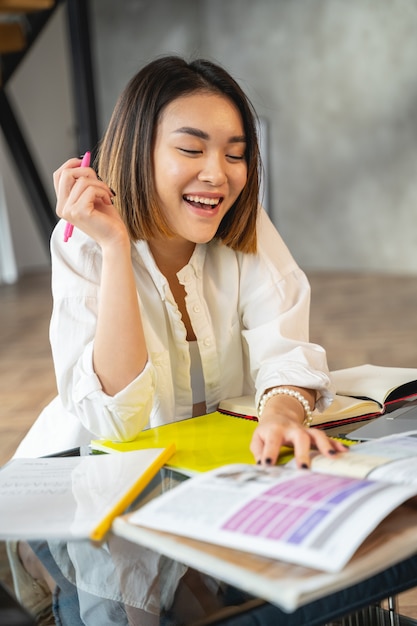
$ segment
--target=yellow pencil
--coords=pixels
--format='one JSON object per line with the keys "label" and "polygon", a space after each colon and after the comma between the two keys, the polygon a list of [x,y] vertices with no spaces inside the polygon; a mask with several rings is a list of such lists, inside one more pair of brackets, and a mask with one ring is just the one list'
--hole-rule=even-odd
{"label": "yellow pencil", "polygon": [[159,470],[176,451],[176,447],[174,443],[169,444],[138,479],[134,484],[123,496],[115,506],[103,519],[90,534],[90,539],[96,542],[102,541],[107,533],[110,529],[113,521],[117,516],[123,513],[126,509],[149,483]]}

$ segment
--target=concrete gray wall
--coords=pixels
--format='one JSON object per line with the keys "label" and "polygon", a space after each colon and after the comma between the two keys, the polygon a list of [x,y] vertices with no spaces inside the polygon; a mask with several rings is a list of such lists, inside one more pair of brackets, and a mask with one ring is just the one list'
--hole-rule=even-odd
{"label": "concrete gray wall", "polygon": [[[92,0],[93,49],[96,69],[96,85],[100,125],[104,129],[118,94],[140,66],[162,53],[179,53],[189,57],[206,56],[228,68],[247,92],[259,114],[267,120],[269,129],[270,213],[298,262],[306,269],[337,269],[417,274],[417,2],[410,0]],[[60,110],[63,129],[71,126],[69,111]],[[74,144],[73,138],[67,137],[67,149]]]}

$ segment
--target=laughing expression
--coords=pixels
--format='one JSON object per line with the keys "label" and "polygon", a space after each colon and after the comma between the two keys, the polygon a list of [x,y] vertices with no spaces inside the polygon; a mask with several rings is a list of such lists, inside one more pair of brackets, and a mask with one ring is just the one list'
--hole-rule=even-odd
{"label": "laughing expression", "polygon": [[178,244],[182,240],[186,243],[206,243],[214,237],[222,219],[237,199],[247,181],[247,164],[245,158],[245,139],[242,119],[234,103],[224,96],[210,93],[197,93],[176,99],[165,108],[157,127],[153,158],[156,193],[161,208]]}

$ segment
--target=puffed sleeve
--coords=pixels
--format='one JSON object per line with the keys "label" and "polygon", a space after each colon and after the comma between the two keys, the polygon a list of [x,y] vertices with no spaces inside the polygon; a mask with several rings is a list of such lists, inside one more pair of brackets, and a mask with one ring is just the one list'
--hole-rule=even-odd
{"label": "puffed sleeve", "polygon": [[50,338],[59,395],[66,410],[77,416],[83,426],[97,437],[115,439],[120,441],[132,439],[147,425],[152,406],[155,387],[154,370],[149,361],[142,373],[125,388],[113,396],[107,395],[102,389],[100,381],[93,369],[93,351],[100,290],[101,254],[99,246],[77,228],[68,242],[63,242],[63,221],[54,230],[51,240],[53,307],[50,326]]}
{"label": "puffed sleeve", "polygon": [[259,217],[258,230],[258,255],[242,255],[240,304],[244,330],[243,335],[247,345],[252,378],[255,382],[257,403],[265,389],[282,385],[291,385],[317,390],[317,409],[322,410],[331,403],[333,395],[325,351],[322,347],[309,341],[310,286],[304,273],[298,266],[266,213],[262,210]]}

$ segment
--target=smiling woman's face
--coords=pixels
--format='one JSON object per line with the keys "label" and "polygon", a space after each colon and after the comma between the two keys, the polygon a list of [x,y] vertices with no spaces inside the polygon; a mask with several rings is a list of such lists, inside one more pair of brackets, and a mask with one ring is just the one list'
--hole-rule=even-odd
{"label": "smiling woman's face", "polygon": [[153,158],[156,194],[161,208],[170,227],[177,239],[195,243],[206,243],[213,238],[223,217],[237,199],[247,180],[247,164],[245,158],[245,139],[243,125],[239,111],[231,101],[224,96],[210,93],[196,93],[173,101],[165,108],[157,127]]}

